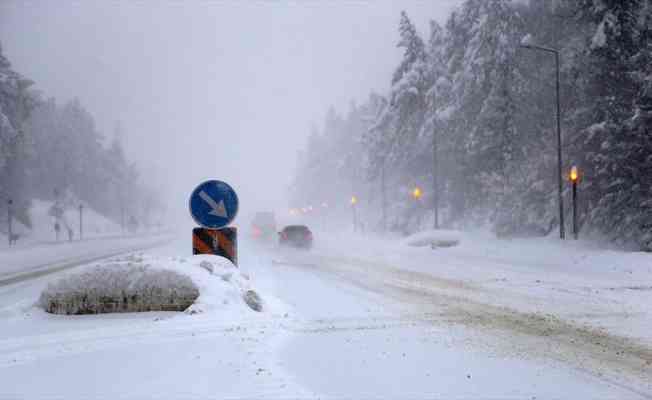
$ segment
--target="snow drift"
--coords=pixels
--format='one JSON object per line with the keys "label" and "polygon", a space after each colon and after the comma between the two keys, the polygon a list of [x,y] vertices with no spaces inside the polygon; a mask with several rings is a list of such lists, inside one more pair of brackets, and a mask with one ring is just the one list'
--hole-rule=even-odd
{"label": "snow drift", "polygon": [[[263,301],[256,291],[252,289],[250,277],[239,269],[229,260],[223,257],[212,255],[196,255],[189,259],[189,266],[183,269],[192,271],[191,276],[200,286],[201,297],[185,312],[195,313],[228,307],[235,304],[238,309],[243,303],[252,310],[259,312],[263,310]],[[183,264],[187,259],[179,259]]]}
{"label": "snow drift", "polygon": [[461,240],[461,232],[449,230],[427,230],[429,231],[420,232],[407,237],[403,240],[403,244],[414,247],[424,247],[429,246],[433,248],[440,248],[457,246]]}

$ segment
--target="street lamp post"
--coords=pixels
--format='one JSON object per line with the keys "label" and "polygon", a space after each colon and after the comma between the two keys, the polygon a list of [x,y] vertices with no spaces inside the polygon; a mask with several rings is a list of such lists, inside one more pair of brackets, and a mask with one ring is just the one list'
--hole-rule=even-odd
{"label": "street lamp post", "polygon": [[579,178],[579,172],[577,167],[573,166],[570,172],[569,177],[572,184],[572,195],[573,223],[573,235],[575,240],[577,240],[579,235],[578,229],[577,208],[577,193]]}
{"label": "street lamp post", "polygon": [[[418,206],[420,204],[420,200],[422,196],[422,191],[420,187],[416,186],[413,190],[411,194]],[[419,230],[421,227],[421,221],[419,221],[418,228]]]}
{"label": "street lamp post", "polygon": [[559,232],[561,239],[565,239],[565,231],[564,212],[562,192],[562,153],[561,148],[562,144],[561,133],[561,120],[560,97],[560,54],[558,50],[541,46],[535,45],[530,42],[530,34],[522,40],[521,47],[532,50],[536,50],[551,53],[555,55],[556,75],[556,114],[557,136],[557,155],[558,195],[559,217],[560,221]]}

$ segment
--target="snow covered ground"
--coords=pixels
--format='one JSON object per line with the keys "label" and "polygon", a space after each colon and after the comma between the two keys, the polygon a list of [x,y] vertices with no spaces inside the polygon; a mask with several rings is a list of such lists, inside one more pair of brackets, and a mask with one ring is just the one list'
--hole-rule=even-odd
{"label": "snow covered ground", "polygon": [[[30,215],[32,226],[30,229],[16,220],[13,221],[13,232],[19,235],[16,245],[18,247],[30,246],[35,244],[54,243],[56,240],[56,233],[54,230],[55,218],[48,213],[53,203],[51,202],[39,200],[33,200],[30,210]],[[112,221],[86,206],[83,210],[83,234],[86,239],[119,235],[121,231],[120,225]],[[64,212],[60,220],[61,224],[60,241],[67,241],[68,239],[66,228],[70,228],[73,232],[73,240],[79,240],[79,211],[75,208],[67,208]],[[6,233],[0,233],[0,249],[4,249],[8,246]]]}
{"label": "snow covered ground", "polygon": [[549,239],[500,241],[483,235],[463,235],[457,248],[410,247],[398,240],[315,234],[317,244],[311,253],[254,247],[244,238],[240,238],[240,265],[250,285],[259,292],[266,306],[261,314],[248,309],[226,288],[224,280],[200,268],[190,253],[188,237],[145,252],[146,262],[187,272],[202,287],[201,313],[151,313],[86,316],[53,316],[33,307],[42,289],[64,272],[0,287],[0,397],[133,398],[330,398],[422,398],[427,397],[488,398],[652,398],[652,336],[650,312],[652,265],[649,255],[602,250],[581,242],[560,243]]}
{"label": "snow covered ground", "polygon": [[17,278],[26,274],[35,274],[52,269],[64,268],[73,264],[77,264],[84,261],[88,262],[114,255],[157,245],[170,240],[170,235],[142,235],[138,236],[121,236],[98,238],[81,241],[53,243],[43,243],[26,246],[18,246],[0,250],[0,286],[4,281]]}

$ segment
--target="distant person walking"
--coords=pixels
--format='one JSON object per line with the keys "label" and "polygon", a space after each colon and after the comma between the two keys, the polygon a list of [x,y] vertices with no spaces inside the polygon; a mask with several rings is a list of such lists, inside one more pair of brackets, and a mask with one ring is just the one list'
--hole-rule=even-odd
{"label": "distant person walking", "polygon": [[72,242],[73,238],[73,230],[69,227],[67,227],[67,230],[69,242]]}

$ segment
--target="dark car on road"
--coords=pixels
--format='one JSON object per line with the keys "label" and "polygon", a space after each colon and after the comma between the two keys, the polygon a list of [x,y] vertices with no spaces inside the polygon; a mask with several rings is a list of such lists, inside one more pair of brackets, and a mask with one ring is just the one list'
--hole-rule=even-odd
{"label": "dark car on road", "polygon": [[279,234],[279,244],[282,246],[286,246],[305,249],[311,249],[313,242],[313,237],[312,233],[308,227],[304,225],[288,225]]}

